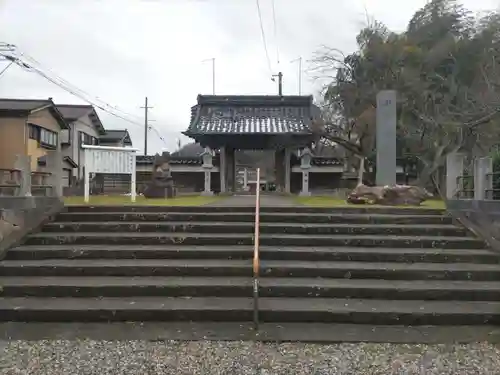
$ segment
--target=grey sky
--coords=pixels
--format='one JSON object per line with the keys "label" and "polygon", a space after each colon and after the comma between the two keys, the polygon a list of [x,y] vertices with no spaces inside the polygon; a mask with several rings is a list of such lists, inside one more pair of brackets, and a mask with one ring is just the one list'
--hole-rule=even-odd
{"label": "grey sky", "polygon": [[[164,148],[174,149],[178,138],[188,142],[180,134],[188,125],[191,105],[195,104],[197,93],[212,93],[211,63],[201,61],[216,57],[216,94],[273,94],[277,92],[276,84],[272,82],[262,42],[255,0],[0,0],[0,41],[15,44],[24,52],[37,59],[41,64],[79,88],[137,117],[132,118],[140,123],[143,113],[140,108],[146,95],[150,98],[152,124],[166,140],[166,146],[154,132],[150,132],[150,152],[157,152]],[[366,20],[365,8],[371,17],[378,19],[394,30],[402,30],[413,13],[424,4],[424,0],[275,0],[277,24],[277,39],[274,34],[271,0],[260,0],[269,53],[273,72],[284,71],[284,94],[298,94],[298,65],[289,62],[302,56],[306,68],[306,61],[320,45],[326,45],[348,52],[355,48],[355,36]],[[54,98],[57,103],[82,103],[79,99],[32,73],[13,67],[0,77],[0,97]],[[107,128],[128,128],[132,135],[135,147],[143,148],[143,128],[100,112],[101,118]],[[464,0],[465,7],[475,11],[498,8],[499,0]],[[317,93],[318,87],[307,74],[303,74],[302,94]],[[277,44],[279,48],[280,64],[277,63]]]}

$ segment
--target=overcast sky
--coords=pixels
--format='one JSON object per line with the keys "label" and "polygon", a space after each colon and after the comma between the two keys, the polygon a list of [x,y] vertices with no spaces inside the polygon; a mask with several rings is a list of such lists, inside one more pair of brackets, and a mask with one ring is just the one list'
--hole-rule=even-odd
{"label": "overcast sky", "polygon": [[[20,50],[39,61],[43,66],[80,89],[134,116],[128,117],[135,122],[143,121],[142,106],[146,95],[154,108],[150,110],[151,123],[164,138],[164,143],[153,130],[149,137],[149,153],[175,149],[178,138],[184,143],[190,141],[179,133],[189,125],[190,107],[195,104],[197,94],[212,94],[212,64],[203,60],[216,58],[216,94],[276,94],[278,86],[270,80],[271,74],[264,50],[255,0],[0,0],[0,41],[17,45]],[[272,72],[284,71],[284,94],[298,94],[298,64],[290,62],[302,56],[304,71],[313,53],[323,44],[349,53],[355,48],[355,35],[366,22],[366,14],[385,23],[392,30],[402,30],[415,11],[425,4],[424,0],[275,0],[276,20],[276,35],[274,31],[272,0],[260,0]],[[0,78],[0,97],[29,98],[53,98],[56,103],[82,103],[82,101],[37,75],[12,66]],[[107,128],[127,128],[131,133],[135,147],[143,149],[144,135],[140,125],[130,123],[100,111],[100,116]],[[498,8],[499,0],[464,0],[466,7],[475,11]],[[319,87],[306,72],[302,74],[302,94],[315,94]],[[1,61],[0,70],[6,65]]]}

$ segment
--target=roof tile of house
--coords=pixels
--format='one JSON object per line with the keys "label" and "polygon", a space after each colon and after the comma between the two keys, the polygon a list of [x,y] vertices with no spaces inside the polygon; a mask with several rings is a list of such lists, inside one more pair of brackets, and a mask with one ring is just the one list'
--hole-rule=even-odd
{"label": "roof tile of house", "polygon": [[0,110],[5,111],[30,111],[49,105],[53,104],[51,100],[47,99],[16,99],[0,98]]}
{"label": "roof tile of house", "polygon": [[93,109],[94,108],[90,105],[57,105],[58,109],[67,120],[76,120],[80,118],[89,114]]}
{"label": "roof tile of house", "polygon": [[4,114],[13,113],[27,115],[32,111],[46,107],[47,107],[59,124],[62,129],[67,129],[69,128],[68,124],[63,116],[54,103],[51,98],[45,99],[20,99],[4,98],[0,98],[0,113]]}
{"label": "roof tile of house", "polygon": [[126,129],[124,130],[106,130],[105,133],[100,136],[99,139],[101,143],[115,142],[120,141],[124,139],[127,140],[127,138],[130,142],[124,142],[132,144],[131,143],[130,136],[127,130]]}

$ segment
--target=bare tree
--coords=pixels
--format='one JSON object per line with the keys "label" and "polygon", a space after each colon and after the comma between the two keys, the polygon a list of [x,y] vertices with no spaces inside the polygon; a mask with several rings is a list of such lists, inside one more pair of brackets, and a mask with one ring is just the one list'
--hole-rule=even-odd
{"label": "bare tree", "polygon": [[416,13],[410,21],[406,32],[399,34],[392,33],[380,23],[373,23],[360,32],[357,39],[359,50],[347,56],[334,49],[321,48],[312,60],[313,68],[321,77],[330,79],[323,92],[323,117],[313,128],[318,136],[340,145],[359,159],[359,181],[362,177],[364,162],[374,152],[376,95],[379,90],[394,89],[398,91],[398,141],[403,154],[416,156],[424,167],[420,172],[419,185],[426,185],[432,180],[448,154],[461,150],[469,152],[488,152],[491,145],[500,142],[498,122],[500,103],[500,18],[497,12],[479,18],[473,17],[453,0],[433,0]]}

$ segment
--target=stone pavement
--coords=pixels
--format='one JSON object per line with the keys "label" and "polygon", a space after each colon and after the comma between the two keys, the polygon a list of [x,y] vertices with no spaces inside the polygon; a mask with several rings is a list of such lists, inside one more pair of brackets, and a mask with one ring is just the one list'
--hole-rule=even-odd
{"label": "stone pavement", "polygon": [[[251,207],[255,206],[255,195],[233,195],[217,201],[208,205],[208,206],[239,207]],[[278,195],[261,195],[260,199],[261,207],[295,207],[300,205],[290,197]]]}

